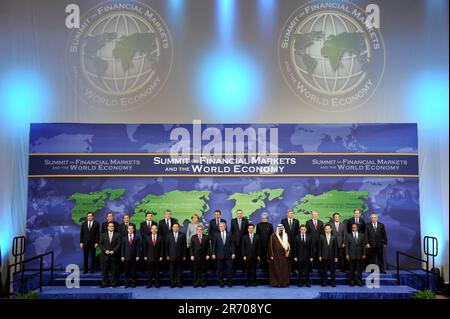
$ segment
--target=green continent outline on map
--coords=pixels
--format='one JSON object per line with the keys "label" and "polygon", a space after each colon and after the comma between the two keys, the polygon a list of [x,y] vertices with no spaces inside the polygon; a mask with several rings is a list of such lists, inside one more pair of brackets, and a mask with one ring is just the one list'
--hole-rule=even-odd
{"label": "green continent outline on map", "polygon": [[306,194],[301,200],[294,203],[294,211],[296,214],[296,218],[303,224],[311,218],[311,211],[319,211],[319,217],[322,221],[327,222],[334,212],[339,212],[341,216],[341,221],[351,218],[353,215],[353,209],[360,209],[363,215],[368,209],[367,202],[369,194],[368,191],[344,191],[333,190],[317,195]]}
{"label": "green continent outline on map", "polygon": [[149,194],[140,201],[136,202],[133,218],[133,222],[139,223],[145,220],[145,213],[151,211],[155,212],[155,215],[159,215],[163,220],[166,209],[170,209],[172,213],[172,217],[177,219],[181,226],[186,220],[190,221],[192,215],[195,213],[199,215],[200,219],[202,219],[204,213],[209,210],[208,202],[210,197],[211,191],[200,191],[196,190],[186,191],[175,190],[159,195]]}
{"label": "green continent outline on map", "polygon": [[83,193],[76,193],[71,195],[68,199],[75,202],[75,205],[72,210],[71,213],[72,220],[78,225],[81,225],[88,212],[93,212],[94,214],[101,209],[105,208],[106,201],[113,201],[120,198],[125,194],[126,190],[123,188],[114,189],[108,188],[97,192]]}
{"label": "green continent outline on map", "polygon": [[285,190],[281,188],[273,189],[267,188],[259,191],[255,191],[246,193],[234,193],[228,197],[228,200],[234,200],[235,204],[232,210],[232,217],[235,218],[237,209],[242,209],[244,215],[249,217],[258,210],[266,207],[266,200],[270,202],[274,200],[281,199],[283,194]]}

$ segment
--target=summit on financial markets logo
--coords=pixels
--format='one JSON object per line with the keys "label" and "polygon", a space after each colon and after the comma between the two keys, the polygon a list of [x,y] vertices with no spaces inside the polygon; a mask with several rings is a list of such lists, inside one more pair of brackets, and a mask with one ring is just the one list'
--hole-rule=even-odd
{"label": "summit on financial markets logo", "polygon": [[123,2],[117,1],[108,1],[98,5],[82,15],[79,28],[72,32],[68,41],[68,57],[69,75],[80,97],[91,105],[114,111],[128,110],[134,108],[155,97],[165,84],[171,69],[173,58],[173,45],[170,33],[165,23],[155,10],[148,6],[138,2],[132,1]]}
{"label": "summit on financial markets logo", "polygon": [[279,40],[278,49],[278,58],[281,71],[285,81],[289,88],[306,103],[327,111],[341,111],[351,109],[363,104],[374,94],[382,78],[385,65],[385,51],[382,36],[379,30],[379,8],[375,5],[370,5],[378,9],[373,12],[362,9],[348,1],[312,1],[295,10],[283,27]]}

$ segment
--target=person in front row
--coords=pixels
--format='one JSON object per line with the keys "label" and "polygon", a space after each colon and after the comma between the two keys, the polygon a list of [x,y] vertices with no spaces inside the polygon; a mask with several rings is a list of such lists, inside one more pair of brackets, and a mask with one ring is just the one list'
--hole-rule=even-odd
{"label": "person in front row", "polygon": [[158,229],[157,225],[151,225],[151,233],[144,239],[143,248],[143,253],[144,259],[147,264],[148,274],[147,288],[151,288],[154,285],[155,288],[160,288],[160,263],[163,259],[164,253],[164,240],[162,236],[158,235]]}
{"label": "person in front row", "polygon": [[210,257],[210,246],[209,237],[203,234],[203,225],[198,224],[196,228],[196,234],[191,237],[190,245],[189,250],[190,254],[190,258],[193,263],[193,287],[196,288],[200,286],[205,289],[206,285],[206,268],[207,262]]}
{"label": "person in front row", "polygon": [[[354,223],[351,226],[351,233],[347,236],[346,247],[346,258],[349,263],[349,272],[350,286],[354,286],[356,281],[359,286],[362,286],[362,271],[363,261],[366,257],[366,248],[365,237],[363,233],[359,233],[358,228],[358,224]],[[355,271],[356,273],[356,279],[355,276]]]}
{"label": "person in front row", "polygon": [[212,258],[217,261],[217,274],[220,286],[222,289],[225,285],[224,278],[224,273],[227,278],[226,282],[227,286],[232,287],[232,277],[233,261],[235,257],[235,250],[233,241],[230,233],[226,231],[226,222],[220,222],[219,227],[219,232],[215,234],[213,242],[212,254]]}
{"label": "person in front row", "polygon": [[184,234],[179,231],[180,226],[177,222],[172,225],[172,231],[167,235],[165,243],[166,245],[166,257],[169,262],[169,267],[170,287],[173,288],[177,286],[181,288],[183,287],[182,280],[182,263],[186,258],[186,238]]}
{"label": "person in front row", "polygon": [[82,223],[80,233],[80,248],[83,249],[84,263],[84,273],[86,274],[88,271],[88,265],[89,257],[91,258],[90,267],[90,272],[93,273],[95,272],[95,252],[98,245],[99,240],[100,236],[100,228],[99,223],[94,220],[94,216],[92,212],[88,212],[87,215],[87,220]]}
{"label": "person in front row", "polygon": [[313,260],[313,244],[311,236],[307,234],[306,224],[305,226],[304,224],[300,226],[300,234],[296,236],[294,244],[294,250],[293,257],[294,255],[294,260],[297,264],[298,268],[298,277],[299,281],[298,286],[301,287],[304,285],[311,288],[310,276],[309,278],[311,264]]}
{"label": "person in front row", "polygon": [[273,226],[268,220],[268,214],[265,212],[261,214],[261,222],[257,224],[256,229],[256,234],[258,234],[260,241],[260,251],[261,249],[260,255],[261,261],[260,266],[262,271],[268,276],[268,268],[269,266],[267,257],[268,247],[269,242],[272,234],[274,230],[273,231]]}
{"label": "person in front row", "polygon": [[331,225],[327,224],[324,228],[324,234],[320,236],[319,249],[319,260],[321,264],[322,268],[322,286],[327,286],[327,272],[330,271],[331,286],[335,288],[336,284],[335,281],[336,265],[338,261],[338,248],[337,239],[332,233],[332,229]]}
{"label": "person in front row", "polygon": [[256,276],[257,262],[260,261],[260,244],[259,235],[255,234],[255,229],[254,225],[250,223],[247,227],[247,233],[242,239],[242,254],[243,260],[246,266],[246,287],[250,286],[257,286],[256,280]]}
{"label": "person in front row", "polygon": [[270,285],[274,287],[288,287],[290,282],[290,273],[288,261],[288,258],[290,254],[290,247],[289,243],[288,234],[286,233],[283,225],[279,224],[275,233],[272,233],[268,248],[269,263],[270,275]]}
{"label": "person in front row", "polygon": [[119,257],[120,253],[121,243],[120,235],[116,232],[114,232],[114,223],[110,222],[108,225],[108,231],[100,236],[99,246],[101,250],[102,268],[102,281],[101,288],[105,288],[111,284],[112,288],[117,286],[117,264]]}
{"label": "person in front row", "polygon": [[125,288],[131,287],[134,288],[136,287],[136,275],[138,264],[140,257],[141,247],[140,238],[135,235],[135,226],[132,224],[128,224],[128,234],[122,238],[121,247],[121,259],[125,266]]}

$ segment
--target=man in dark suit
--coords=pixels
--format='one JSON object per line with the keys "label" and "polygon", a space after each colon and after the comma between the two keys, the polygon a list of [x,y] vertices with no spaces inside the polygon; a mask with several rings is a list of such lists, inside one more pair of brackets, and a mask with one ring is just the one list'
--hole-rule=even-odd
{"label": "man in dark suit", "polygon": [[[346,247],[346,258],[349,263],[349,270],[350,286],[355,286],[355,278],[358,285],[362,287],[362,265],[363,261],[366,257],[366,242],[364,234],[358,231],[358,226],[355,222],[351,226],[352,232],[347,236]],[[356,279],[355,276],[355,271],[356,273]]]}
{"label": "man in dark suit", "polygon": [[140,260],[141,247],[140,238],[135,235],[135,230],[133,224],[129,224],[128,229],[127,235],[122,238],[121,245],[121,259],[125,266],[125,288],[129,288],[130,284],[133,289],[136,285],[136,274],[139,258]]}
{"label": "man in dark suit", "polygon": [[320,236],[322,235],[323,231],[323,223],[322,221],[318,219],[318,212],[314,210],[311,214],[312,218],[306,222],[307,232],[311,237],[312,238],[313,250],[313,267],[319,270],[320,274],[321,270],[320,264],[318,258]]}
{"label": "man in dark suit", "polygon": [[154,284],[155,288],[160,288],[160,263],[163,259],[164,253],[164,240],[162,236],[158,235],[158,229],[157,225],[151,225],[151,232],[149,236],[145,237],[143,247],[143,253],[144,259],[147,263],[148,273],[148,277],[147,288],[151,288]]}
{"label": "man in dark suit", "polygon": [[174,223],[172,226],[172,231],[167,236],[165,240],[166,248],[166,257],[169,262],[169,273],[171,284],[171,288],[177,287],[183,287],[182,282],[181,274],[182,268],[182,263],[186,258],[186,239],[185,235],[179,232],[180,227],[178,223]]}
{"label": "man in dark suit", "polygon": [[94,216],[92,212],[88,212],[87,215],[87,220],[82,223],[80,231],[80,248],[83,249],[84,263],[84,273],[88,273],[88,267],[89,255],[91,259],[90,268],[90,272],[93,273],[95,272],[95,250],[98,245],[100,237],[100,228],[99,223],[94,220]]}
{"label": "man in dark suit", "polygon": [[[288,236],[290,246],[293,247],[294,245],[295,238],[299,233],[299,229],[300,225],[298,220],[294,218],[294,211],[291,209],[289,209],[287,214],[287,218],[285,218],[281,220],[281,224],[283,225]],[[292,249],[291,252],[292,254]]]}
{"label": "man in dark suit", "polygon": [[171,212],[170,210],[166,210],[164,219],[161,219],[159,222],[158,230],[159,234],[160,235],[165,238],[172,230],[173,225],[178,222],[176,219],[171,217]]}
{"label": "man in dark suit", "polygon": [[369,264],[377,264],[381,273],[385,273],[384,260],[384,249],[387,244],[387,237],[385,229],[384,224],[380,222],[378,222],[378,218],[377,214],[370,214],[371,222],[366,224],[367,247],[369,250]]}
{"label": "man in dark suit", "polygon": [[108,223],[108,231],[100,236],[99,246],[101,250],[102,262],[102,282],[101,287],[103,288],[107,287],[110,282],[112,287],[117,287],[117,263],[120,256],[121,240],[120,235],[116,232],[114,232],[114,223]]}
{"label": "man in dark suit", "polygon": [[114,225],[114,231],[117,232],[118,232],[119,228],[119,222],[118,224],[115,220],[114,222],[114,215],[112,212],[108,212],[106,216],[106,221],[102,223],[101,228],[101,232],[102,234],[108,232],[108,225],[111,221]]}
{"label": "man in dark suit", "polygon": [[337,213],[333,213],[333,218],[331,219],[329,223],[331,226],[333,235],[336,237],[338,245],[338,263],[337,265],[341,271],[345,272],[345,251],[344,253],[345,248],[345,244],[347,232],[346,227],[344,223],[340,222],[340,214],[336,212]]}
{"label": "man in dark suit", "polygon": [[129,225],[133,225],[134,227],[134,232],[136,232],[136,226],[135,224],[130,222],[130,218],[128,214],[125,214],[123,217],[123,224],[122,222],[119,226],[119,233],[121,237],[122,238],[128,235],[128,227]]}
{"label": "man in dark suit", "polygon": [[[283,225],[285,230],[288,235],[288,239],[290,247],[294,247],[295,237],[298,235],[299,231],[299,227],[300,225],[298,220],[294,218],[294,212],[292,209],[288,209],[287,217],[281,220],[281,224]],[[293,249],[291,249],[289,253],[288,259],[289,267],[290,270],[293,274],[295,272],[293,264]]]}
{"label": "man in dark suit", "polygon": [[234,243],[236,253],[236,257],[234,261],[234,265],[235,269],[239,268],[243,269],[242,253],[241,245],[242,237],[247,234],[248,220],[246,217],[243,217],[243,212],[240,208],[236,212],[236,218],[232,219],[231,224],[231,232]]}
{"label": "man in dark suit", "polygon": [[224,281],[224,273],[227,277],[227,281],[226,284],[230,287],[232,287],[232,275],[233,261],[235,257],[235,250],[234,245],[231,234],[226,231],[226,225],[224,221],[219,224],[219,233],[216,234],[213,243],[212,254],[212,258],[217,261],[217,274],[219,282],[220,287],[223,288],[225,284]]}
{"label": "man in dark suit", "polygon": [[250,286],[257,286],[256,280],[256,276],[257,262],[260,261],[260,244],[259,235],[255,234],[255,226],[252,224],[248,224],[247,229],[247,234],[244,235],[242,239],[242,255],[243,260],[246,264],[246,287]]}
{"label": "man in dark suit", "polygon": [[208,233],[209,233],[210,240],[213,241],[216,234],[220,232],[219,227],[220,223],[223,222],[226,224],[226,220],[223,219],[221,211],[217,209],[214,213],[214,219],[211,219],[209,223]]}
{"label": "man in dark suit", "polygon": [[145,212],[146,220],[140,223],[140,231],[141,239],[144,240],[147,236],[151,234],[151,228],[153,225],[157,225],[157,224],[153,219],[154,212]]}
{"label": "man in dark suit", "polygon": [[359,209],[355,209],[353,212],[353,218],[347,220],[347,232],[350,233],[352,232],[352,224],[357,224],[359,232],[364,234],[365,232],[366,223],[363,217],[361,217],[361,212]]}
{"label": "man in dark suit", "polygon": [[324,228],[324,234],[321,235],[319,243],[319,260],[322,266],[322,286],[327,286],[327,272],[330,271],[331,284],[332,288],[336,286],[335,280],[336,264],[338,260],[338,248],[337,239],[332,233],[332,229],[331,225],[327,224]]}
{"label": "man in dark suit", "polygon": [[311,288],[311,284],[309,276],[310,271],[310,267],[313,260],[313,245],[311,236],[307,234],[306,225],[300,225],[300,234],[296,236],[294,244],[294,250],[293,254],[295,263],[297,261],[299,281],[298,286],[301,287],[304,285]]}
{"label": "man in dark suit", "polygon": [[203,234],[203,225],[198,225],[196,228],[197,233],[191,237],[191,243],[189,248],[190,258],[193,263],[193,287],[196,288],[200,286],[203,288],[206,287],[206,263],[210,257],[210,241],[208,236]]}

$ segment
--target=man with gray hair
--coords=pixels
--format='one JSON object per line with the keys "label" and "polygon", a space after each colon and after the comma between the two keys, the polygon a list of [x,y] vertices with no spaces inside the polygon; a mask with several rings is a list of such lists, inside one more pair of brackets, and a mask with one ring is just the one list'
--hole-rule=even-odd
{"label": "man with gray hair", "polygon": [[212,259],[217,261],[217,274],[220,286],[222,289],[225,285],[224,278],[224,273],[227,278],[226,286],[232,287],[232,275],[233,261],[235,258],[235,250],[234,243],[232,239],[231,233],[226,231],[226,222],[220,222],[219,227],[219,232],[215,234],[212,247]]}
{"label": "man with gray hair", "polygon": [[387,245],[387,241],[388,242],[384,224],[380,222],[378,222],[378,218],[377,214],[373,213],[370,216],[371,222],[366,224],[366,229],[367,243],[369,262],[371,264],[377,264],[381,273],[385,273],[384,260],[384,249]]}

